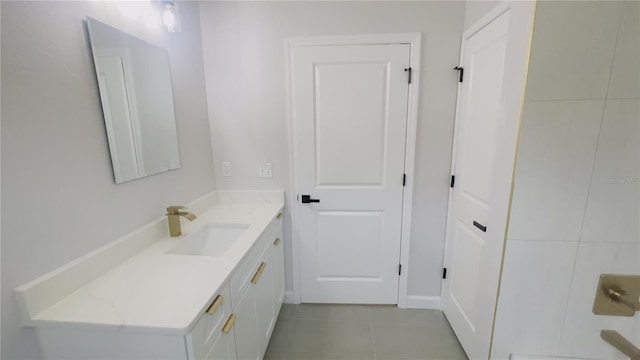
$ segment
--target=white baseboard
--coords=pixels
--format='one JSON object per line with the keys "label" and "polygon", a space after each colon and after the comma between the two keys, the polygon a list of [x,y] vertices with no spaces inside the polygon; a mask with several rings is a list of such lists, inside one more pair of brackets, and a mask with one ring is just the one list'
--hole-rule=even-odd
{"label": "white baseboard", "polygon": [[287,291],[285,292],[284,303],[291,304],[295,304],[297,303],[294,298],[294,294],[293,291]]}
{"label": "white baseboard", "polygon": [[[408,295],[406,301],[406,308],[411,309],[430,309],[441,310],[441,298],[438,296],[428,296],[412,295]],[[293,291],[285,291],[284,303],[291,304],[296,304]]]}
{"label": "white baseboard", "polygon": [[441,297],[437,296],[428,296],[412,295],[408,295],[406,301],[406,307],[410,309],[430,309],[441,310]]}

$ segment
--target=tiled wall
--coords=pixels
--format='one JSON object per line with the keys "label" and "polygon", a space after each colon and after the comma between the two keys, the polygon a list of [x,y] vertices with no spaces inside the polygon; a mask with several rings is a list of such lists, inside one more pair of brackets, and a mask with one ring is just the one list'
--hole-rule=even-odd
{"label": "tiled wall", "polygon": [[619,2],[539,2],[537,6],[511,217],[493,345],[493,359],[508,358],[509,354],[536,355],[598,359],[622,359],[626,358],[599,338],[600,329],[615,329],[640,347],[640,315],[630,318],[593,315],[591,310],[599,275],[603,273],[640,274],[640,189],[640,5],[639,1]]}

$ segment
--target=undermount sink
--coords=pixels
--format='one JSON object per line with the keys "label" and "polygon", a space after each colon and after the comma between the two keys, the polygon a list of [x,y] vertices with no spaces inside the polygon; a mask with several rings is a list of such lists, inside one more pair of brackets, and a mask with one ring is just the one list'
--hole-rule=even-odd
{"label": "undermount sink", "polygon": [[211,256],[222,256],[245,232],[249,228],[249,224],[209,224],[190,235],[183,241],[166,252],[166,254],[190,255]]}

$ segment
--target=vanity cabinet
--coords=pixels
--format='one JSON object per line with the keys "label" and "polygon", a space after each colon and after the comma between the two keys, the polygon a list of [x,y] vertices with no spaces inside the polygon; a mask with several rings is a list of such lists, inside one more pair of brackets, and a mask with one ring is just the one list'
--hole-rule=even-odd
{"label": "vanity cabinet", "polygon": [[222,359],[227,360],[236,358],[236,353],[235,340],[233,331],[233,324],[236,318],[233,315],[229,288],[228,283],[220,292],[212,303],[207,309],[193,329],[186,338],[187,344],[188,355],[190,359]]}
{"label": "vanity cabinet", "polygon": [[[208,320],[209,315],[207,311],[188,337],[194,350],[189,355],[189,359],[224,360],[230,359],[249,360],[257,360],[263,357],[284,299],[284,255],[282,243],[282,227],[281,214],[279,214],[268,227],[232,275],[222,294],[228,294],[231,300],[228,307],[218,307],[227,319],[224,326],[217,324],[209,337],[194,334],[201,322],[206,321],[213,324],[216,320]],[[211,349],[206,351],[195,350],[201,347]],[[207,341],[217,336],[215,341]]]}
{"label": "vanity cabinet", "polygon": [[151,330],[121,331],[121,329],[82,329],[71,327],[38,327],[37,332],[45,358],[50,359],[160,359],[183,360],[259,360],[263,357],[284,299],[284,261],[281,214],[277,215],[267,227],[232,273],[213,296],[212,300],[186,335],[170,335],[164,328],[157,332]]}

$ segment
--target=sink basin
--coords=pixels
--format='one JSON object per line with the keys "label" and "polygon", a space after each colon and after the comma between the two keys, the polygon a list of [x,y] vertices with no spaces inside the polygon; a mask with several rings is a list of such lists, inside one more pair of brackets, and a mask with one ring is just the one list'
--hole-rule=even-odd
{"label": "sink basin", "polygon": [[249,224],[208,224],[196,232],[188,236],[184,241],[167,251],[166,254],[192,255],[209,256],[222,256],[245,232],[249,228]]}

